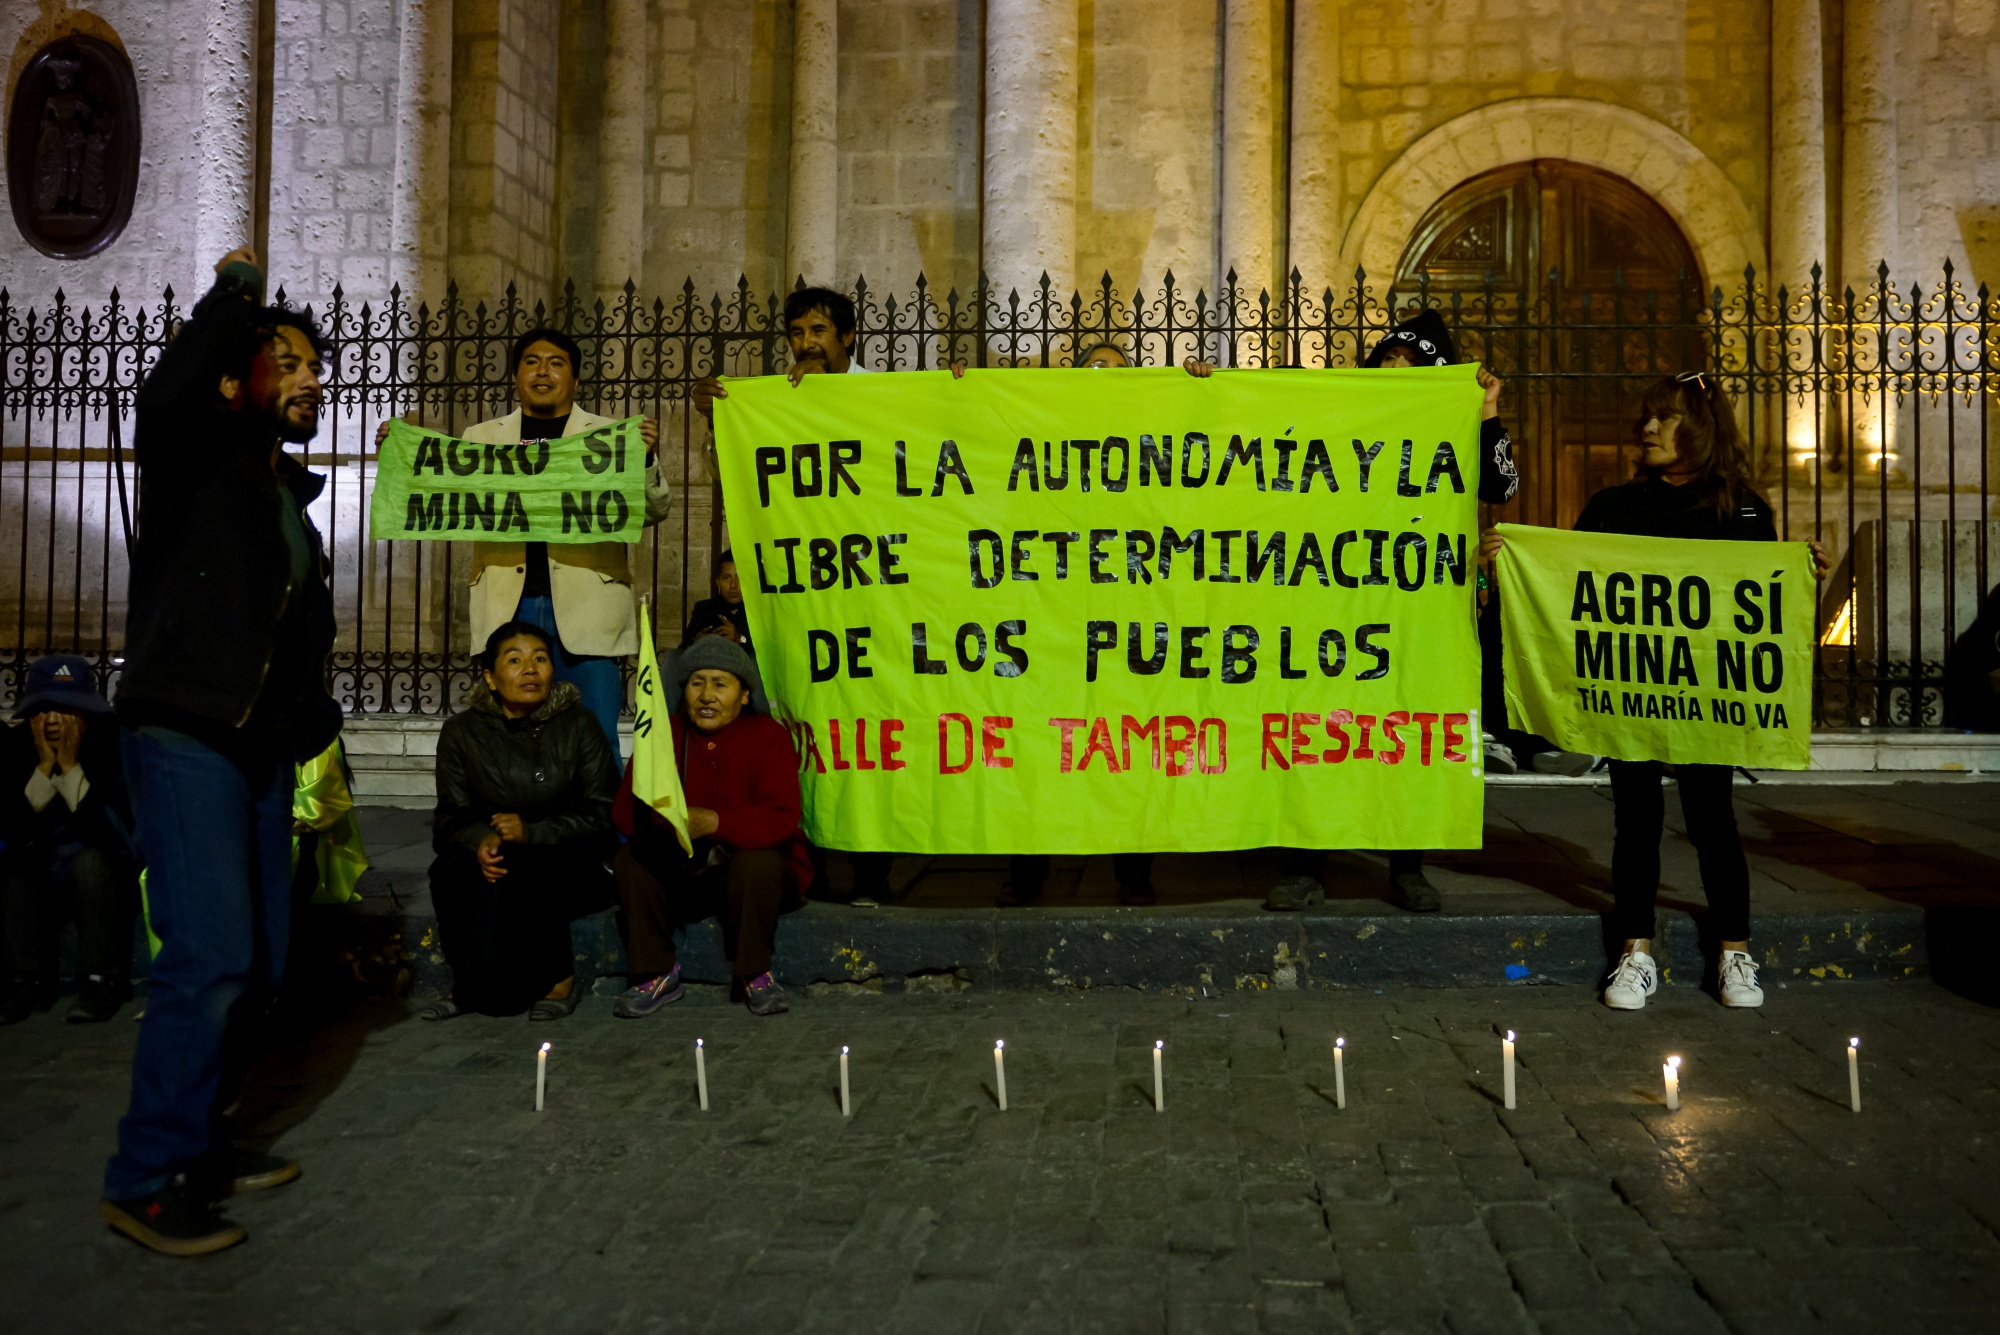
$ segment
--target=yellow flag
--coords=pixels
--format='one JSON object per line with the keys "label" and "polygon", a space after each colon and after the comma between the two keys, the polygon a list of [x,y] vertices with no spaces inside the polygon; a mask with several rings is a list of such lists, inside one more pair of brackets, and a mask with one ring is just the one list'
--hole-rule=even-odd
{"label": "yellow flag", "polygon": [[678,769],[670,717],[670,701],[658,667],[652,624],[650,602],[641,606],[641,641],[635,686],[636,715],[633,736],[633,795],[671,824],[684,850],[692,857],[692,844],[687,831],[687,804]]}

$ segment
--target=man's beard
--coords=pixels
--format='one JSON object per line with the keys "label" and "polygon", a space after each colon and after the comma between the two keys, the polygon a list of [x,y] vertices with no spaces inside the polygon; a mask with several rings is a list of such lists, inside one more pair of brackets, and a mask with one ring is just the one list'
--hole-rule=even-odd
{"label": "man's beard", "polygon": [[300,444],[312,440],[317,434],[319,423],[319,415],[316,411],[309,422],[302,423],[294,420],[289,410],[281,409],[274,417],[273,424],[280,441],[290,444]]}

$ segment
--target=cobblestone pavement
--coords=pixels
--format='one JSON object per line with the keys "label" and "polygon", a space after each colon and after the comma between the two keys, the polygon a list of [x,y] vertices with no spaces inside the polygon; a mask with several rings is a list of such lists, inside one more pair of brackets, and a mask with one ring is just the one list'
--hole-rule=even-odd
{"label": "cobblestone pavement", "polygon": [[[1726,1012],[1690,986],[1668,987],[1643,1014],[1610,1014],[1579,988],[1239,995],[1193,1004],[1138,992],[800,995],[790,1016],[758,1021],[706,991],[648,1022],[613,1021],[601,1000],[557,1025],[472,1017],[434,1026],[381,1003],[278,1050],[264,1066],[254,1103],[307,1172],[296,1185],[233,1203],[252,1242],[204,1261],[164,1261],[111,1234],[94,1217],[97,1178],[124,1096],[131,1021],[77,1030],[44,1015],[0,1035],[0,1249],[9,1329],[24,1331],[1036,1331],[1782,1332],[1794,1330],[1993,1331],[2000,1285],[2000,1014],[1918,981],[1774,988],[1764,1012]],[[1500,1027],[1519,1031],[1519,1110],[1500,1108]],[[535,1045],[553,1041],[547,1112],[531,1111]],[[1864,1112],[1849,1112],[1844,1049],[1861,1035]],[[706,1039],[713,1111],[696,1110],[692,1040]],[[1333,1107],[1330,1042],[1346,1035],[1348,1109]],[[840,1116],[835,1053],[852,1046],[854,1116]],[[1663,1107],[1660,1062],[1683,1056],[1682,1110]],[[1166,1041],[1167,1111],[1152,1110],[1150,1050]],[[994,1038],[1007,1040],[1008,1113],[992,1097]]]}

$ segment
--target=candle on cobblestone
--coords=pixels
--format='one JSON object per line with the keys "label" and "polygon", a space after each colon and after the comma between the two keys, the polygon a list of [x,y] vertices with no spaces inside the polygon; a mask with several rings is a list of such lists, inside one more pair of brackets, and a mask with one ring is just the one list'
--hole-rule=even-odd
{"label": "candle on cobblestone", "polygon": [[1505,1109],[1514,1110],[1517,1106],[1516,1091],[1515,1042],[1515,1031],[1508,1030],[1503,1040],[1503,1101]]}
{"label": "candle on cobblestone", "polygon": [[696,1038],[695,1057],[699,1106],[702,1111],[709,1111],[709,1098],[705,1067],[705,1050],[702,1038]]}
{"label": "candle on cobblestone", "polygon": [[1336,1105],[1337,1109],[1344,1110],[1346,1106],[1346,1099],[1344,1075],[1344,1037],[1337,1037],[1334,1044],[1334,1066]]}
{"label": "candle on cobblestone", "polygon": [[1852,1037],[1847,1051],[1851,1110],[1858,1114],[1861,1110],[1861,1097],[1858,1064],[1858,1055],[1859,1037]]}
{"label": "candle on cobblestone", "polygon": [[1164,1041],[1156,1041],[1153,1056],[1156,1112],[1164,1113],[1163,1054]]}
{"label": "candle on cobblestone", "polygon": [[840,1090],[841,1110],[844,1117],[851,1115],[849,1072],[849,1050],[847,1046],[843,1046],[840,1053]]}
{"label": "candle on cobblestone", "polygon": [[1669,1111],[1679,1110],[1679,1086],[1678,1071],[1681,1059],[1677,1056],[1670,1056],[1663,1066],[1663,1075],[1665,1087],[1665,1103]]}
{"label": "candle on cobblestone", "polygon": [[551,1046],[550,1042],[544,1042],[538,1051],[535,1102],[535,1110],[539,1112],[544,1110],[544,1102],[548,1054]]}
{"label": "candle on cobblestone", "polygon": [[994,1055],[996,1078],[996,1086],[999,1110],[1005,1112],[1008,1108],[1008,1103],[1004,1059],[1004,1040],[996,1040]]}

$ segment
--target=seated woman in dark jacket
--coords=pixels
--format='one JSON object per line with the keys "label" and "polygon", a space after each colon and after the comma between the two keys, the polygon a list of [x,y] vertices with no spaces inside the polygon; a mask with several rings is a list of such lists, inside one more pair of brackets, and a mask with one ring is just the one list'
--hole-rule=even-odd
{"label": "seated woman in dark jacket", "polygon": [[717,916],[736,991],[754,1015],[772,1015],[788,1009],[784,993],[770,973],[779,916],[800,906],[813,875],[800,822],[799,758],[788,730],[755,707],[762,690],[755,665],[740,644],[708,635],[682,651],[664,674],[674,685],[673,739],[686,799],[694,857],[686,855],[670,825],[632,797],[629,775],[618,795],[617,821],[632,836],[614,862],[618,893],[625,910],[630,988],[617,1003],[615,1015],[641,1019],[683,995],[674,934],[684,924]]}
{"label": "seated woman in dark jacket", "polygon": [[617,844],[609,821],[617,771],[602,729],[569,683],[555,683],[548,635],[533,624],[513,620],[494,629],[482,656],[483,682],[474,686],[466,709],[447,721],[440,734],[436,761],[437,801],[430,882],[443,950],[455,976],[453,993],[422,1012],[424,1019],[446,1019],[466,1009],[549,1020],[568,1015],[577,1005],[569,927],[571,920],[609,905],[611,889],[604,863]]}

